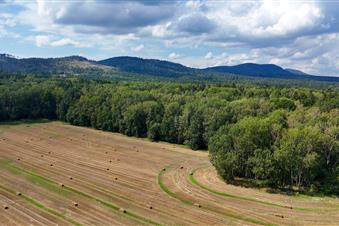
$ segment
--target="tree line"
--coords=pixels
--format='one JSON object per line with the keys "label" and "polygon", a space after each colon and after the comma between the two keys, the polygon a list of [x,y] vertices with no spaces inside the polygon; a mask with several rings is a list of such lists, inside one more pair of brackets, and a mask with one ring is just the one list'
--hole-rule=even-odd
{"label": "tree line", "polygon": [[333,88],[317,89],[298,87],[223,83],[223,84],[155,82],[94,81],[74,77],[66,78],[49,78],[26,76],[8,77],[0,79],[0,121],[44,118],[61,120],[74,125],[92,127],[102,130],[122,133],[129,136],[146,137],[154,141],[164,141],[186,145],[193,149],[208,149],[211,162],[225,180],[231,181],[237,178],[251,179],[274,187],[297,187],[301,189],[324,190],[338,192],[339,162],[339,92]]}

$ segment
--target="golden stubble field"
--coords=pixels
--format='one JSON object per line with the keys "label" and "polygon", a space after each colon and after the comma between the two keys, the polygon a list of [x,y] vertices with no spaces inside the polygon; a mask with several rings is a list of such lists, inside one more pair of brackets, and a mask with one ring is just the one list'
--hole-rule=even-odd
{"label": "golden stubble field", "polygon": [[277,194],[271,194],[261,190],[238,187],[226,184],[219,178],[209,162],[207,152],[194,151],[167,143],[154,143],[141,139],[131,138],[118,134],[67,125],[59,122],[36,124],[0,125],[0,225],[7,225],[339,225],[339,202],[337,198],[321,197],[289,196]]}

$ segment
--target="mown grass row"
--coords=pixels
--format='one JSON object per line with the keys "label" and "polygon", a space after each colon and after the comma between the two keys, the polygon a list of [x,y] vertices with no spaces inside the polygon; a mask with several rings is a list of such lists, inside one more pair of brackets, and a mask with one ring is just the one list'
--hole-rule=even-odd
{"label": "mown grass row", "polygon": [[[37,185],[45,188],[51,191],[67,196],[71,195],[72,193],[86,198],[91,199],[108,208],[112,210],[116,213],[121,214],[119,210],[122,208],[110,202],[108,202],[84,192],[71,187],[65,185],[61,187],[55,182],[49,179],[30,171],[24,169],[15,165],[11,161],[5,160],[0,160],[0,166],[6,169],[14,174],[23,176],[27,179],[33,183]],[[123,215],[127,217],[138,222],[139,223],[147,225],[147,224],[154,225],[162,225],[151,220],[129,211],[126,211]]]}
{"label": "mown grass row", "polygon": [[[235,195],[227,193],[214,190],[205,185],[204,185],[197,181],[194,177],[194,173],[198,170],[201,168],[199,168],[194,170],[189,174],[188,178],[191,183],[191,184],[195,185],[212,193],[217,195],[229,198],[239,199],[242,200],[254,202],[267,205],[276,207],[292,209],[292,207],[290,206],[279,205],[279,204],[269,202],[246,197],[240,196]],[[310,209],[303,208],[297,207],[293,207],[293,209],[304,211],[310,211]]]}
{"label": "mown grass row", "polygon": [[[67,217],[63,214],[51,208],[49,208],[45,206],[41,203],[34,199],[24,194],[21,194],[19,197],[26,201],[26,202],[30,204],[36,208],[40,209],[46,212],[51,215],[53,215],[66,221],[76,226],[80,226],[82,225],[78,222],[68,217]],[[13,190],[9,188],[2,185],[0,185],[0,189],[9,193],[16,195],[16,192]]]}
{"label": "mown grass row", "polygon": [[[260,225],[270,226],[274,226],[274,224],[264,222],[251,218],[247,217],[237,214],[220,211],[213,208],[201,205],[199,208],[207,210],[222,215],[226,217],[244,221]],[[189,205],[194,206],[194,202],[190,200],[181,197],[175,193],[170,190],[164,183],[162,179],[162,178],[166,171],[169,167],[166,167],[165,170],[160,171],[158,175],[158,183],[161,189],[170,196],[178,200],[187,205]]]}

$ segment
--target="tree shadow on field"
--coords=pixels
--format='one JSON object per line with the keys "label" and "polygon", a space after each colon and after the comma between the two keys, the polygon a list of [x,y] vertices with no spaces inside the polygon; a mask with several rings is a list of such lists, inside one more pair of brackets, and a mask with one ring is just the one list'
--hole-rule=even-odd
{"label": "tree shadow on field", "polygon": [[27,124],[27,125],[31,124],[48,123],[53,121],[46,119],[36,119],[32,120],[28,119],[29,120],[23,120],[7,121],[0,121],[0,126],[3,125],[20,125]]}
{"label": "tree shadow on field", "polygon": [[279,194],[291,196],[297,196],[301,195],[317,197],[332,197],[337,198],[339,197],[338,188],[338,184],[334,189],[331,185],[331,188],[326,188],[328,187],[324,186],[323,185],[321,189],[311,189],[291,187],[275,187],[271,186],[266,182],[264,181],[240,178],[235,178],[235,179],[231,181],[227,181],[226,183],[231,184],[236,186],[248,188],[263,189],[268,193],[275,194]]}

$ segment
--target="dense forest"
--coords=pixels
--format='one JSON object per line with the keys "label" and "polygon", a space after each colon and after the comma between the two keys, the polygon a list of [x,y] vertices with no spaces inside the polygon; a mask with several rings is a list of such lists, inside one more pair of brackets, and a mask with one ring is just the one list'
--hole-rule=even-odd
{"label": "dense forest", "polygon": [[200,149],[209,150],[210,159],[220,175],[227,181],[232,181],[238,178],[257,181],[267,186],[282,188],[293,188],[330,193],[339,192],[339,93],[335,86],[331,88],[314,88],[268,85],[221,83],[195,83],[116,81],[98,81],[73,77],[62,78],[58,77],[49,78],[28,76],[3,76],[0,80],[0,121],[47,118],[61,120],[74,125],[92,127],[103,130],[122,133],[129,136],[146,137],[154,141],[164,141],[186,145],[195,150]]}

